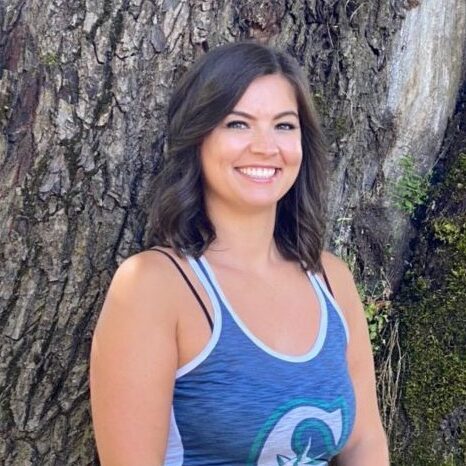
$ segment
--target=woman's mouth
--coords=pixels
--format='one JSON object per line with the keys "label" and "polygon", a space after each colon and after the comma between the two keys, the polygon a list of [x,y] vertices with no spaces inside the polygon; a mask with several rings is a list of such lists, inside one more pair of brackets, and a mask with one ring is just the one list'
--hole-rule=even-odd
{"label": "woman's mouth", "polygon": [[254,180],[263,181],[271,180],[276,174],[279,170],[278,168],[270,167],[240,167],[235,169],[243,175]]}

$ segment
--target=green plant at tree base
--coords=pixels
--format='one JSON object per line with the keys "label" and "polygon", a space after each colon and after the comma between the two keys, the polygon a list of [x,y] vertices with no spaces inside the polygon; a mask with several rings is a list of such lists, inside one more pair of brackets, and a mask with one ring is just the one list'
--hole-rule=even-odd
{"label": "green plant at tree base", "polygon": [[[356,285],[361,302],[362,302],[369,332],[372,347],[374,354],[377,354],[386,343],[383,337],[383,332],[389,319],[391,311],[391,303],[390,299],[392,292],[388,280],[383,279],[379,279],[374,286],[370,286],[362,282],[358,282],[356,277]],[[355,250],[348,248],[342,257],[349,268],[353,276],[357,277],[356,265],[357,257]],[[339,221],[351,221],[351,218],[343,218]],[[380,270],[381,276],[384,276],[383,270]]]}
{"label": "green plant at tree base", "polygon": [[408,154],[401,158],[400,163],[402,170],[401,176],[393,186],[392,190],[395,206],[402,211],[410,215],[413,215],[417,207],[421,205],[426,201],[430,178],[430,171],[427,175],[423,176],[416,173],[414,160],[413,156]]}
{"label": "green plant at tree base", "polygon": [[391,292],[386,281],[381,280],[373,290],[370,290],[363,285],[359,284],[357,286],[360,297],[363,304],[365,316],[366,318],[371,342],[374,353],[377,353],[386,342],[383,337],[383,331],[388,321],[391,310],[391,302],[389,299]]}

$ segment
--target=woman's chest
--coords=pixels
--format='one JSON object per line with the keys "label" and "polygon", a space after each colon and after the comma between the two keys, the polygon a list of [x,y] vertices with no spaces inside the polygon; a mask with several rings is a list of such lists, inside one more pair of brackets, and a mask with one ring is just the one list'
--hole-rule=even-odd
{"label": "woman's chest", "polygon": [[[350,381],[344,365],[326,359],[305,364],[287,364],[265,357],[241,359],[230,353],[211,355],[211,360],[176,382],[174,397],[174,411],[185,454],[185,464],[274,465],[325,464],[343,447],[350,433],[354,415],[354,397]],[[202,463],[196,463],[196,458],[202,458]]]}
{"label": "woman's chest", "polygon": [[321,304],[315,291],[304,273],[291,270],[280,274],[261,277],[236,273],[219,273],[218,278],[224,299],[230,308],[250,333],[270,348],[277,352],[294,356],[306,353],[315,341],[319,328],[321,316]]}

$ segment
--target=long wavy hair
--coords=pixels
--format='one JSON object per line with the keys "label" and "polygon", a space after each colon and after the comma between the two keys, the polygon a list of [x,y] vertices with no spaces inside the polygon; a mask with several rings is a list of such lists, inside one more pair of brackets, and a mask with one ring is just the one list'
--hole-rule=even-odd
{"label": "long wavy hair", "polygon": [[324,206],[326,195],[325,149],[321,130],[309,93],[308,84],[295,59],[285,53],[254,42],[242,42],[217,47],[204,55],[187,71],[174,90],[168,108],[168,126],[166,150],[161,161],[161,167],[153,179],[149,195],[147,247],[163,246],[172,248],[179,256],[201,256],[216,237],[215,229],[208,216],[205,208],[200,158],[200,146],[203,140],[233,109],[253,80],[266,75],[279,74],[288,80],[295,90],[302,137],[302,163],[295,183],[278,203],[274,237],[278,249],[285,258],[299,261],[307,270],[320,271],[325,226],[324,215]]}

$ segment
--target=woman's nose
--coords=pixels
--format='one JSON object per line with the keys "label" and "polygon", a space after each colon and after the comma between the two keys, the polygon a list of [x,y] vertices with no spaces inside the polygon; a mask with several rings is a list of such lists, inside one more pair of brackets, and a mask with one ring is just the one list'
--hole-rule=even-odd
{"label": "woman's nose", "polygon": [[250,147],[252,153],[263,154],[263,155],[272,156],[278,154],[278,146],[273,134],[269,131],[265,130],[258,130],[254,132],[251,142]]}

